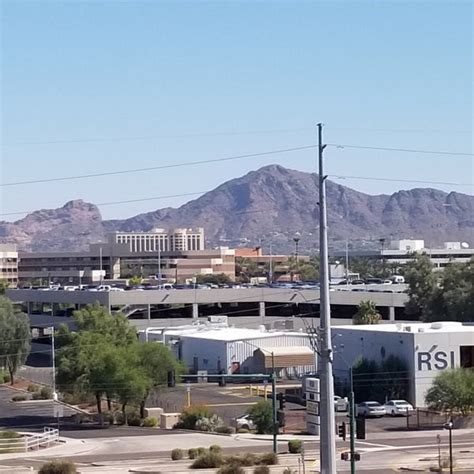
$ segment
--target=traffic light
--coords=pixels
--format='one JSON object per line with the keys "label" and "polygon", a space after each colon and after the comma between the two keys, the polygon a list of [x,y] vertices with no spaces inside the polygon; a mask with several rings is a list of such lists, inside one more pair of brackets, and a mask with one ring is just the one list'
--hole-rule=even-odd
{"label": "traffic light", "polygon": [[341,455],[341,460],[345,461],[349,461],[350,457],[350,452],[342,452]]}
{"label": "traffic light", "polygon": [[279,409],[283,411],[285,408],[286,401],[286,397],[285,394],[281,393],[277,394],[277,396],[279,403]]}
{"label": "traffic light", "polygon": [[356,417],[356,438],[359,439],[366,439],[366,433],[365,418],[361,417]]}
{"label": "traffic light", "polygon": [[345,442],[346,438],[346,424],[347,423],[343,422],[339,425],[338,426],[338,436],[344,440]]}

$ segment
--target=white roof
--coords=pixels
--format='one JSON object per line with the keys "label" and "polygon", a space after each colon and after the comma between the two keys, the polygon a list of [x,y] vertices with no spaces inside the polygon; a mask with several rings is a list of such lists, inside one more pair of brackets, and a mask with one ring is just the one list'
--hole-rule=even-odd
{"label": "white roof", "polygon": [[197,324],[188,326],[161,328],[154,328],[147,331],[150,334],[160,334],[164,333],[168,336],[173,336],[200,339],[226,341],[230,342],[235,341],[268,338],[292,335],[290,336],[308,337],[304,332],[268,331],[261,329],[254,329],[230,327],[223,324]]}
{"label": "white roof", "polygon": [[470,332],[474,333],[474,324],[449,321],[439,321],[441,322],[425,323],[392,323],[372,325],[345,325],[333,327],[333,331],[336,331],[340,329],[377,332],[389,332],[412,333],[426,332],[427,333],[443,333]]}

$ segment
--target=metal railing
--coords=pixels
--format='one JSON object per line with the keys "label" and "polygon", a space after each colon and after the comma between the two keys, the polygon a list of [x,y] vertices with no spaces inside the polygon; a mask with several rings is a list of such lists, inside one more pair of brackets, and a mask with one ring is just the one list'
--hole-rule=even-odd
{"label": "metal railing", "polygon": [[0,454],[20,452],[27,452],[33,450],[37,450],[41,448],[46,448],[59,441],[59,433],[58,429],[45,427],[43,433],[22,436],[17,438],[0,439]]}

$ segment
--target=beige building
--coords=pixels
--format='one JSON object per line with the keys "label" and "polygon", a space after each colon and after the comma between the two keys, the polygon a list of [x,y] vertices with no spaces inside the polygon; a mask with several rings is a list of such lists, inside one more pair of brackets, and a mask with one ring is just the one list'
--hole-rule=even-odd
{"label": "beige building", "polygon": [[13,287],[17,286],[18,280],[18,253],[15,245],[7,244],[0,244],[0,280],[3,282],[7,282],[8,286]]}
{"label": "beige building", "polygon": [[108,237],[114,243],[125,243],[130,245],[130,249],[135,252],[157,252],[159,248],[162,251],[189,251],[204,250],[204,228],[193,229],[185,228],[179,228],[167,230],[159,228],[155,228],[148,232],[116,232]]}
{"label": "beige building", "polygon": [[[157,277],[160,273],[162,278],[171,282],[185,283],[198,275],[223,273],[235,280],[235,251],[224,247],[207,250],[203,249],[204,235],[202,229],[192,232],[188,228],[181,234],[182,229],[176,229],[171,232],[131,233],[112,233],[106,242],[91,244],[88,250],[82,252],[20,253],[19,278],[21,282],[42,280],[43,284],[54,282],[75,284],[97,282],[103,279],[117,280],[134,276]],[[200,247],[194,250],[180,250],[175,247]],[[159,251],[158,242],[162,245]]]}

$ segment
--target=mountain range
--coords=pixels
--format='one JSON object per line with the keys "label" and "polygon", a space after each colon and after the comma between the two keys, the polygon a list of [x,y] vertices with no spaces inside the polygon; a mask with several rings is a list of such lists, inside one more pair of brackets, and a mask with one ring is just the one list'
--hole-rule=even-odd
{"label": "mountain range", "polygon": [[[0,243],[16,243],[19,249],[29,251],[66,251],[84,249],[90,243],[105,239],[108,232],[119,231],[147,231],[155,227],[204,227],[207,245],[251,246],[264,245],[267,251],[271,240],[275,251],[290,252],[294,250],[294,235],[298,233],[300,252],[312,252],[318,245],[318,175],[288,169],[278,165],[269,165],[224,183],[208,193],[177,208],[165,208],[137,215],[126,219],[103,220],[97,205],[79,200],[71,201],[57,209],[38,210],[15,222],[0,222]],[[436,246],[445,241],[465,241],[474,245],[474,196],[455,192],[447,193],[436,189],[420,188],[399,191],[389,195],[369,195],[327,180],[327,198],[329,238],[333,247],[340,248],[348,239],[353,247],[376,247],[380,238],[390,239],[411,238],[424,239],[427,245]]]}

